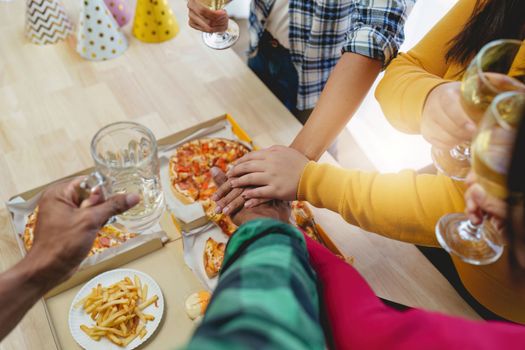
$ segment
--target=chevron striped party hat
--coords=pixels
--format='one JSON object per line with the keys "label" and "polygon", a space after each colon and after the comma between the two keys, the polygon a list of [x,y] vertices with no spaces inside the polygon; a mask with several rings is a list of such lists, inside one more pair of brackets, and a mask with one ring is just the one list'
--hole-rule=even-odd
{"label": "chevron striped party hat", "polygon": [[72,33],[73,27],[62,6],[57,0],[26,0],[26,37],[33,43],[41,45],[48,44],[53,44],[65,39]]}
{"label": "chevron striped party hat", "polygon": [[143,42],[156,43],[166,41],[176,36],[179,30],[179,25],[169,5],[167,0],[137,0],[135,15],[132,34]]}
{"label": "chevron striped party hat", "polygon": [[128,23],[132,17],[132,8],[128,4],[127,0],[104,0],[107,7],[110,11],[117,22],[121,27]]}
{"label": "chevron striped party hat", "polygon": [[83,0],[83,6],[80,15],[78,32],[77,33],[77,52],[84,58],[89,60],[98,61],[111,59],[119,56],[127,49],[128,45],[127,39],[120,29],[116,21],[106,6],[103,0]]}

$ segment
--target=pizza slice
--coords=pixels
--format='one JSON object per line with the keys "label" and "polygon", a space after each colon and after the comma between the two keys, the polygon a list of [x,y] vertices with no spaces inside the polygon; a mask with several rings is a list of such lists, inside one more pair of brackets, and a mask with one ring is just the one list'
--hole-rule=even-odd
{"label": "pizza slice", "polygon": [[220,243],[209,237],[206,242],[203,257],[204,267],[206,274],[208,278],[212,278],[216,276],[221,268],[224,257],[225,247],[224,243]]}
{"label": "pizza slice", "polygon": [[203,200],[202,205],[204,210],[207,218],[218,226],[222,231],[224,233],[228,236],[230,236],[237,230],[238,226],[232,221],[231,217],[222,213],[216,213],[215,209],[217,207],[215,202],[210,199],[208,199],[204,201]]}

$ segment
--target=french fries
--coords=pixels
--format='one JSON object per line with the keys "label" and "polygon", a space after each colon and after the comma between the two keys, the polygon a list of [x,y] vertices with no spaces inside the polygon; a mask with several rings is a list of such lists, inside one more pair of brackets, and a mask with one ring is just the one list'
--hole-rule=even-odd
{"label": "french fries", "polygon": [[125,347],[130,343],[138,336],[142,339],[147,333],[145,326],[147,322],[156,319],[153,315],[144,313],[144,310],[153,304],[157,307],[158,296],[154,295],[148,299],[148,286],[140,281],[139,277],[135,275],[133,280],[128,277],[108,287],[104,287],[99,284],[93,289],[89,295],[82,299],[74,305],[75,308],[82,307],[85,312],[90,315],[95,324],[90,327],[87,325],[81,325],[80,329],[88,335],[92,340],[99,341],[103,336],[118,346]]}

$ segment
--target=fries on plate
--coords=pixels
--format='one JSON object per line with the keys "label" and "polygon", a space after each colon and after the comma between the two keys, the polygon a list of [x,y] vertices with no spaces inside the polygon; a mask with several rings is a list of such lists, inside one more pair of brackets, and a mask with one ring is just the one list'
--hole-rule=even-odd
{"label": "fries on plate", "polygon": [[77,302],[73,307],[80,308],[89,315],[94,324],[89,325],[81,324],[79,328],[92,339],[98,342],[103,336],[118,346],[125,347],[137,337],[143,338],[147,333],[146,327],[147,322],[152,321],[156,318],[152,315],[147,313],[147,309],[153,305],[157,306],[158,296],[154,295],[148,298],[148,285],[142,282],[138,276],[134,274],[133,279],[127,277],[107,287],[102,286],[100,283],[95,287],[91,289],[91,293]]}

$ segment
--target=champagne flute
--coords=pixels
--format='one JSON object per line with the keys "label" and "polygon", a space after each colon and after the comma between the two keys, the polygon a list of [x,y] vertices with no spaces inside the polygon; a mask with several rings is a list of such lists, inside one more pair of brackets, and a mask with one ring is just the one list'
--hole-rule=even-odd
{"label": "champagne flute", "polygon": [[[209,33],[202,33],[202,38],[205,44],[210,48],[220,50],[228,48],[235,44],[239,38],[239,27],[235,21],[228,19],[228,27],[225,32]],[[231,0],[199,0],[201,4],[205,6],[214,11],[223,9]]]}
{"label": "champagne flute", "polygon": [[[502,92],[519,90],[525,92],[525,85],[515,77],[523,76],[523,66],[519,67],[518,64],[523,65],[523,61],[518,54],[522,45],[522,41],[514,40],[496,40],[485,45],[472,61],[463,76],[461,86],[461,103],[470,118],[477,124],[481,121],[485,111],[495,96]],[[470,142],[465,142],[449,150],[432,147],[431,154],[435,165],[440,172],[456,180],[463,181],[466,177],[470,169]]]}
{"label": "champagne flute", "polygon": [[[476,180],[489,195],[505,200],[507,196],[506,185],[506,177],[509,166],[517,129],[525,108],[525,93],[515,92],[504,92],[495,98],[487,110],[477,134],[474,139],[471,147],[472,153],[472,169],[476,175]],[[441,246],[450,253],[457,255],[463,260],[474,265],[482,265],[489,264],[497,260],[503,252],[504,246],[503,238],[499,229],[495,227],[486,214],[481,224],[475,226],[463,213],[456,213],[443,216],[436,225],[436,236]]]}

